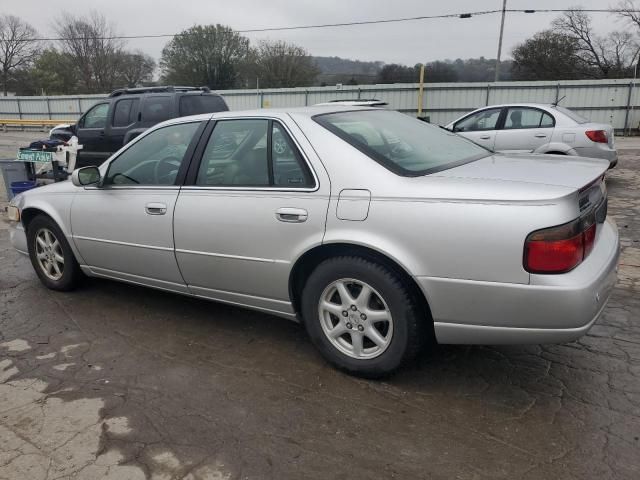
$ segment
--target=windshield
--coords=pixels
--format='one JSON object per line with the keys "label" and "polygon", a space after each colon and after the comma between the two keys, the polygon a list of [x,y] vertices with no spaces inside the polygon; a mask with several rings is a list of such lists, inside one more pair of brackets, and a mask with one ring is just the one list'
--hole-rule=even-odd
{"label": "windshield", "polygon": [[567,108],[559,106],[554,107],[560,112],[567,116],[568,117],[572,120],[579,124],[589,123],[590,120],[578,114]]}
{"label": "windshield", "polygon": [[316,115],[314,120],[370,157],[395,173],[405,176],[419,176],[447,169],[488,156],[492,152],[458,135],[398,112],[381,110],[362,110]]}

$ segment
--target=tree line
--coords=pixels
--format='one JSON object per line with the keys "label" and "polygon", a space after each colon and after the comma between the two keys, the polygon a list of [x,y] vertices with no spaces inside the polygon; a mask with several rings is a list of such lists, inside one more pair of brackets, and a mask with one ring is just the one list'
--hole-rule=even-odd
{"label": "tree line", "polygon": [[[40,41],[38,32],[26,21],[11,15],[0,15],[0,81],[4,95],[9,91],[20,95],[102,93],[118,88],[151,85],[155,83],[204,86],[217,90],[235,88],[269,88],[337,84],[416,83],[422,63],[411,66],[346,60],[335,57],[312,57],[303,47],[282,41],[263,41],[253,44],[245,36],[224,25],[196,25],[179,33],[165,44],[159,62],[145,52],[128,50],[126,43],[103,15],[94,12],[86,16],[62,15],[56,23],[54,42]],[[501,62],[501,80],[542,80],[619,78],[631,76],[640,54],[640,15],[635,0],[623,0],[613,12],[624,27],[602,36],[595,31],[591,17],[581,9],[569,10],[554,20],[549,29],[539,32],[512,50],[513,59]],[[425,64],[426,82],[493,81],[496,61],[481,57],[476,59],[435,61]],[[344,72],[345,67],[356,71]]]}

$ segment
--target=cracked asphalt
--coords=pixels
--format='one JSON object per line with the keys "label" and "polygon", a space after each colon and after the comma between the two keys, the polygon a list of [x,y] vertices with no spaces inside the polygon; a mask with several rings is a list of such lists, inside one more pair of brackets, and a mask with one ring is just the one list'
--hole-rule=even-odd
{"label": "cracked asphalt", "polygon": [[601,320],[581,341],[565,345],[480,347],[472,346],[438,346],[392,378],[382,382],[354,379],[329,368],[314,350],[299,325],[263,314],[108,281],[91,280],[74,293],[54,293],[41,286],[28,260],[11,249],[5,224],[0,220],[0,479],[296,479],[359,478],[442,479],[640,479],[640,141],[636,147],[622,149],[620,164],[608,174],[610,213],[618,222],[623,246],[618,284]]}

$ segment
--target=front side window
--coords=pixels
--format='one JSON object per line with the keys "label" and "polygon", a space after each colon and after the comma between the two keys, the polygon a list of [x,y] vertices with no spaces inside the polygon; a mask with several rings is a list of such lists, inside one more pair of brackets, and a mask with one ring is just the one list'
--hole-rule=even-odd
{"label": "front side window", "polygon": [[521,107],[513,107],[508,109],[504,125],[504,129],[519,129],[544,128],[553,127],[554,121],[550,115],[543,111],[538,109]]}
{"label": "front side window", "polygon": [[173,185],[188,148],[201,122],[191,122],[164,127],[153,131],[136,142],[110,163],[104,182],[105,185]]}
{"label": "front side window", "polygon": [[489,109],[480,111],[465,118],[455,124],[454,129],[455,132],[465,132],[478,131],[495,130],[502,110],[498,108],[496,109]]}
{"label": "front side window", "polygon": [[95,106],[88,111],[83,120],[81,127],[88,128],[103,128],[106,126],[107,116],[109,108],[109,104],[103,103]]}
{"label": "front side window", "polygon": [[460,136],[441,128],[426,123],[398,112],[382,110],[368,110],[316,115],[314,120],[371,158],[395,173],[405,176],[418,176],[444,170],[488,156],[490,151]]}
{"label": "front side window", "polygon": [[285,130],[279,123],[264,119],[218,120],[204,152],[196,181],[197,185],[208,186],[219,186],[264,187],[273,186],[291,188],[308,187],[313,185],[312,177],[299,151]]}

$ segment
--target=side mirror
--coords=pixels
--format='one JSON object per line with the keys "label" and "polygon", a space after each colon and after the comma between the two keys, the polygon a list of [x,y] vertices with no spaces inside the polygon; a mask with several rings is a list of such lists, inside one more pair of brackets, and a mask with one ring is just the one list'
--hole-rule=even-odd
{"label": "side mirror", "polygon": [[77,134],[77,125],[75,124],[73,124],[69,126],[69,130],[75,135]]}
{"label": "side mirror", "polygon": [[71,177],[73,185],[78,187],[96,184],[99,183],[101,178],[99,169],[95,166],[89,166],[74,170]]}

